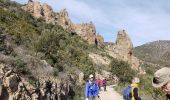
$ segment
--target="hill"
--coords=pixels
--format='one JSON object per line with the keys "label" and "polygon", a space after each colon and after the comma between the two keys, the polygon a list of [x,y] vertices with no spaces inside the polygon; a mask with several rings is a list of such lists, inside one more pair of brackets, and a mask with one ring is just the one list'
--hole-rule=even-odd
{"label": "hill", "polygon": [[139,46],[134,48],[134,54],[140,59],[146,62],[151,62],[149,63],[157,64],[161,66],[165,66],[169,67],[170,65],[170,41],[162,40],[158,41],[152,42]]}

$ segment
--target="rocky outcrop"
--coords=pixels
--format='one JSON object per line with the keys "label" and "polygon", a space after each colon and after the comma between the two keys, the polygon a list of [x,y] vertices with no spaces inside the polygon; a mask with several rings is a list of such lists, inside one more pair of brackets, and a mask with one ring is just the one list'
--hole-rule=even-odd
{"label": "rocky outcrop", "polygon": [[[29,81],[25,76],[25,78],[20,76],[14,72],[11,68],[5,65],[1,64],[0,65],[0,99],[3,100],[73,100],[73,95],[74,97],[75,93],[73,90],[74,83],[72,83],[72,78],[70,77],[65,81],[62,80],[62,82],[58,83],[55,82],[50,80],[46,80],[45,82],[38,79],[35,81],[35,85],[31,84],[27,81]],[[49,93],[51,94],[48,94]]]}
{"label": "rocky outcrop", "polygon": [[140,68],[140,60],[135,57],[133,53],[133,45],[128,35],[125,31],[126,30],[121,30],[123,31],[119,31],[117,36],[116,43],[112,45],[108,45],[108,51],[107,51],[109,55],[113,57],[121,60],[126,61],[131,65],[132,69],[137,70],[140,72],[143,70]]}
{"label": "rocky outcrop", "polygon": [[123,31],[119,31],[117,37],[116,44],[114,48],[115,52],[120,53],[118,54],[122,55],[124,60],[129,62],[130,64],[132,59],[133,53],[132,55],[133,45],[128,35],[125,31],[126,30],[121,30]]}
{"label": "rocky outcrop", "polygon": [[53,23],[54,25],[55,21],[55,18],[54,20],[55,14],[53,12],[52,8],[47,4],[46,3],[42,5],[42,11],[44,19],[48,22],[46,23]]}
{"label": "rocky outcrop", "polygon": [[78,24],[74,24],[70,19],[68,13],[66,9],[61,10],[61,11],[56,13],[56,12],[53,11],[51,7],[47,4],[45,4],[41,5],[40,2],[29,0],[27,4],[26,5],[22,7],[25,11],[29,12],[33,17],[38,18],[42,18],[48,23],[50,23],[62,26],[63,28],[64,29],[68,31],[69,32],[74,32],[76,33],[85,40],[89,42],[87,43],[94,44],[95,44],[99,46],[103,46],[103,44],[104,40],[102,36],[96,34],[96,29],[93,23],[92,22],[88,23]]}
{"label": "rocky outcrop", "polygon": [[70,32],[74,31],[72,27],[73,27],[73,24],[70,19],[68,13],[66,9],[61,10],[59,13],[54,14],[56,15],[55,18],[56,24],[61,26],[65,29]]}
{"label": "rocky outcrop", "polygon": [[97,34],[96,38],[98,42],[97,42],[99,47],[104,47],[104,39],[101,35]]}
{"label": "rocky outcrop", "polygon": [[90,53],[89,56],[95,64],[102,66],[109,66],[110,62],[111,62],[110,59],[109,59],[106,57],[104,57],[100,55],[92,53]]}
{"label": "rocky outcrop", "polygon": [[72,27],[74,27],[73,30],[75,32],[79,35],[84,39],[90,43],[91,45],[93,43],[94,45],[95,41],[95,39],[97,43],[96,36],[96,29],[93,23],[91,21],[90,23],[76,24]]}

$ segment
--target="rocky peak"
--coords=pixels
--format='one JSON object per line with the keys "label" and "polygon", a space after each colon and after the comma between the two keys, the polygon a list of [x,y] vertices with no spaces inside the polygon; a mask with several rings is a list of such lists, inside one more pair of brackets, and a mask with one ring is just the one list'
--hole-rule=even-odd
{"label": "rocky peak", "polygon": [[125,31],[126,30],[123,30],[119,31],[117,36],[116,45],[118,45],[128,49],[132,49],[133,47],[133,45],[128,35]]}
{"label": "rocky peak", "polygon": [[104,38],[100,35],[98,33],[96,37],[98,45],[101,47],[105,46],[104,45]]}
{"label": "rocky peak", "polygon": [[125,31],[126,30],[121,30],[123,31],[119,31],[117,35],[116,43],[115,48],[114,48],[116,52],[122,55],[124,60],[129,62],[130,64],[131,62],[131,58],[133,54],[132,55],[133,46],[131,41],[128,35]]}
{"label": "rocky peak", "polygon": [[28,0],[28,2],[33,2],[33,0]]}
{"label": "rocky peak", "polygon": [[59,13],[56,13],[56,20],[57,24],[61,26],[65,29],[70,31],[70,29],[73,24],[70,19],[68,13],[66,9],[61,10]]}
{"label": "rocky peak", "polygon": [[42,14],[44,18],[47,22],[47,23],[51,23],[55,24],[54,15],[53,11],[51,7],[52,6],[47,5],[49,4],[44,3],[42,6]]}
{"label": "rocky peak", "polygon": [[27,9],[29,9],[30,10],[32,15],[36,18],[38,18],[42,17],[42,8],[40,2],[37,1],[33,2],[29,1]]}
{"label": "rocky peak", "polygon": [[126,61],[131,65],[132,69],[137,70],[140,72],[141,71],[140,66],[139,68],[140,63],[139,59],[136,58],[133,53],[133,45],[131,41],[131,40],[128,35],[125,31],[126,30],[120,30],[122,31],[118,31],[116,42],[115,44],[111,45],[108,46],[108,47],[110,51],[109,51],[112,57],[113,56],[115,58],[120,59],[124,61]]}
{"label": "rocky peak", "polygon": [[103,37],[99,36],[96,35],[96,30],[95,26],[92,22],[88,23],[76,24],[72,23],[72,22],[69,17],[69,15],[66,9],[64,9],[59,12],[54,12],[51,7],[47,4],[45,4],[41,5],[40,2],[35,1],[31,0],[29,0],[27,4],[26,5],[22,7],[25,11],[29,12],[30,14],[36,18],[41,18],[46,19],[44,20],[48,23],[51,23],[55,25],[56,24],[62,26],[66,31],[70,32],[74,32],[76,33],[89,43],[91,44],[95,44],[97,43],[100,47],[100,43],[102,43],[102,45],[104,40]]}

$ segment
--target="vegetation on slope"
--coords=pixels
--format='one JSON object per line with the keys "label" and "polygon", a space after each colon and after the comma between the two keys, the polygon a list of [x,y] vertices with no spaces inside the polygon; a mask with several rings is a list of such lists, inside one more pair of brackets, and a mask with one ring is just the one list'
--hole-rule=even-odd
{"label": "vegetation on slope", "polygon": [[141,46],[136,47],[134,50],[135,55],[140,59],[146,62],[148,62],[161,65],[162,66],[168,66],[166,67],[170,66],[170,41],[165,41],[161,40],[163,41],[157,41],[145,44]]}
{"label": "vegetation on slope", "polygon": [[[93,46],[88,45],[88,43],[80,38],[76,33],[69,33],[67,32],[60,26],[49,24],[48,24],[44,21],[41,19],[34,19],[32,16],[21,9],[20,5],[14,2],[5,1],[1,1],[0,6],[1,4],[0,11],[0,27],[1,33],[5,34],[11,37],[14,44],[20,46],[20,45],[24,46],[30,50],[31,52],[35,52],[37,54],[41,53],[41,59],[45,59],[49,64],[55,68],[56,68],[56,72],[59,72],[64,70],[64,66],[69,66],[70,68],[75,67],[84,72],[86,72],[86,76],[90,74],[90,73],[94,73],[94,67],[91,61],[89,60],[88,55],[88,49]],[[56,73],[54,74],[57,75]]]}
{"label": "vegetation on slope", "polygon": [[126,62],[117,60],[118,59],[114,59],[114,61],[113,59],[110,65],[112,74],[117,76],[118,77],[120,82],[125,84],[126,83],[130,83],[133,78],[136,74],[136,72],[135,71],[131,69],[130,65]]}

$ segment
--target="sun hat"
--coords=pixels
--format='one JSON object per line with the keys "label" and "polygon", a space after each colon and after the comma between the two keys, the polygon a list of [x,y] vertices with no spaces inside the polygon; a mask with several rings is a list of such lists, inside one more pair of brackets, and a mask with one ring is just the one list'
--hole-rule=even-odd
{"label": "sun hat", "polygon": [[170,81],[170,68],[165,67],[160,69],[154,73],[154,76],[152,80],[152,85],[157,88],[158,88],[163,86]]}

